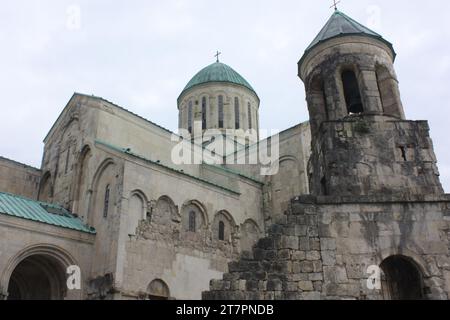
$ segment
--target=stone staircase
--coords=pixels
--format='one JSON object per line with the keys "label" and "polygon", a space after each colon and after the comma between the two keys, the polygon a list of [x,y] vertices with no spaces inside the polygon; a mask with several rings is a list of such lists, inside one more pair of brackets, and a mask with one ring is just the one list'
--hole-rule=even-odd
{"label": "stone staircase", "polygon": [[203,300],[317,300],[321,298],[321,294],[323,282],[323,266],[321,248],[326,244],[320,242],[317,212],[314,199],[307,196],[293,199],[286,215],[279,219],[269,228],[268,237],[259,240],[251,252],[244,252],[239,261],[229,263],[229,273],[225,273],[222,280],[212,280],[210,284],[210,291],[203,292]]}

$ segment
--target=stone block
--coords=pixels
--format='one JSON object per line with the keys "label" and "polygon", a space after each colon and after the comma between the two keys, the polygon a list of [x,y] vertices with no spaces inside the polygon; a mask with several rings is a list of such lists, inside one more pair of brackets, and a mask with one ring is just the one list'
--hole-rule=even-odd
{"label": "stone block", "polygon": [[302,290],[303,291],[314,291],[313,281],[299,281],[298,284],[298,289]]}
{"label": "stone block", "polygon": [[323,279],[323,274],[321,273],[309,273],[308,276],[308,280],[313,281],[322,281]]}
{"label": "stone block", "polygon": [[303,261],[301,260],[306,260],[306,252],[304,251],[300,251],[296,250],[298,251],[294,251],[292,255],[292,260]]}
{"label": "stone block", "polygon": [[267,283],[267,290],[270,291],[282,291],[282,284],[281,280],[277,279],[269,279]]}
{"label": "stone block", "polygon": [[300,267],[302,272],[306,273],[310,273],[314,271],[313,264],[311,261],[303,261],[301,262],[300,263]]}
{"label": "stone block", "polygon": [[306,259],[310,261],[320,260],[321,259],[321,255],[319,251],[307,251],[306,254]]}
{"label": "stone block", "polygon": [[320,272],[324,271],[321,269],[323,269],[323,265],[321,260],[316,260],[318,261],[313,261],[313,271],[316,272]]}
{"label": "stone block", "polygon": [[320,238],[310,238],[310,250],[319,251],[321,250],[320,245]]}
{"label": "stone block", "polygon": [[295,228],[295,235],[298,236],[306,236],[307,234],[307,226],[303,225],[296,225]]}
{"label": "stone block", "polygon": [[304,292],[303,295],[303,299],[306,300],[312,301],[316,301],[321,299],[321,294],[322,293],[313,291],[314,292]]}
{"label": "stone block", "polygon": [[334,266],[336,263],[336,255],[335,251],[322,251],[321,253],[323,265],[328,266]]}
{"label": "stone block", "polygon": [[320,240],[321,246],[321,250],[325,251],[326,250],[336,250],[336,240],[333,238],[321,238]]}
{"label": "stone block", "polygon": [[308,237],[300,237],[299,240],[299,250],[307,251],[310,250],[310,242]]}
{"label": "stone block", "polygon": [[299,244],[298,237],[292,236],[282,236],[281,241],[280,248],[285,249],[289,249],[298,250],[299,248]]}

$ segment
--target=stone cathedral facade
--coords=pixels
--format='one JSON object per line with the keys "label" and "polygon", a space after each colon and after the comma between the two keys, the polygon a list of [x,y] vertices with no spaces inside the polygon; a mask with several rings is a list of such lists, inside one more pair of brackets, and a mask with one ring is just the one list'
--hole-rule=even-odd
{"label": "stone cathedral facade", "polygon": [[[394,68],[395,52],[392,45],[374,32],[337,10],[304,53],[298,65],[299,76],[305,85],[310,120],[280,133],[276,175],[261,175],[261,164],[174,164],[173,151],[182,138],[150,121],[99,97],[74,94],[46,137],[41,169],[36,169],[4,158],[0,160],[0,298],[7,299],[413,299],[450,299],[450,196],[443,193],[427,122],[406,120]],[[195,135],[195,125],[199,124],[200,132],[235,130],[239,139],[225,143],[237,146],[249,157],[260,144],[272,142],[274,137],[264,140],[243,134],[244,130],[259,130],[259,97],[248,81],[227,65],[217,62],[196,74],[178,97],[179,127]],[[67,268],[78,265],[80,272],[80,288],[67,288]],[[228,159],[240,156],[225,151],[214,156]],[[207,143],[195,146],[200,150],[209,148]]]}

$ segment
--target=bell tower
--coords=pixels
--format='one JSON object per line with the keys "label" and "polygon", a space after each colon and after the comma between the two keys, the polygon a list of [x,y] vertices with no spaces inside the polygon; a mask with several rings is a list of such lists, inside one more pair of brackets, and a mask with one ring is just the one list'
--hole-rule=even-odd
{"label": "bell tower", "polygon": [[305,84],[312,134],[312,155],[309,166],[309,174],[311,191],[314,195],[335,196],[402,195],[417,195],[443,193],[428,125],[426,121],[410,121],[406,120],[394,67],[396,54],[392,45],[380,35],[352,19],[337,9],[318,35],[307,49],[299,63],[299,76]]}

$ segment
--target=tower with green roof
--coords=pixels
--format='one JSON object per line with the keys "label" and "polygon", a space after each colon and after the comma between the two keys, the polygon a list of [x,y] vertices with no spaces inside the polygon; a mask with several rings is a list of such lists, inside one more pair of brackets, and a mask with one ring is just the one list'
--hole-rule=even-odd
{"label": "tower with green roof", "polygon": [[392,44],[376,33],[337,9],[322,29],[305,51],[298,64],[298,73],[305,86],[312,133],[312,153],[309,170],[311,192],[325,196],[360,196],[392,194],[412,195],[443,192],[439,177],[427,123],[423,121],[406,121],[394,66],[396,54]]}
{"label": "tower with green roof", "polygon": [[[228,130],[234,131],[237,136],[241,136],[251,142],[257,142],[259,135],[259,109],[260,101],[256,92],[247,80],[232,68],[224,63],[218,61],[201,70],[190,80],[181,93],[177,101],[179,113],[179,128],[186,130],[194,136],[212,129],[224,133]],[[256,133],[252,136],[242,134],[249,129]],[[201,130],[194,130],[194,128],[201,128]]]}

